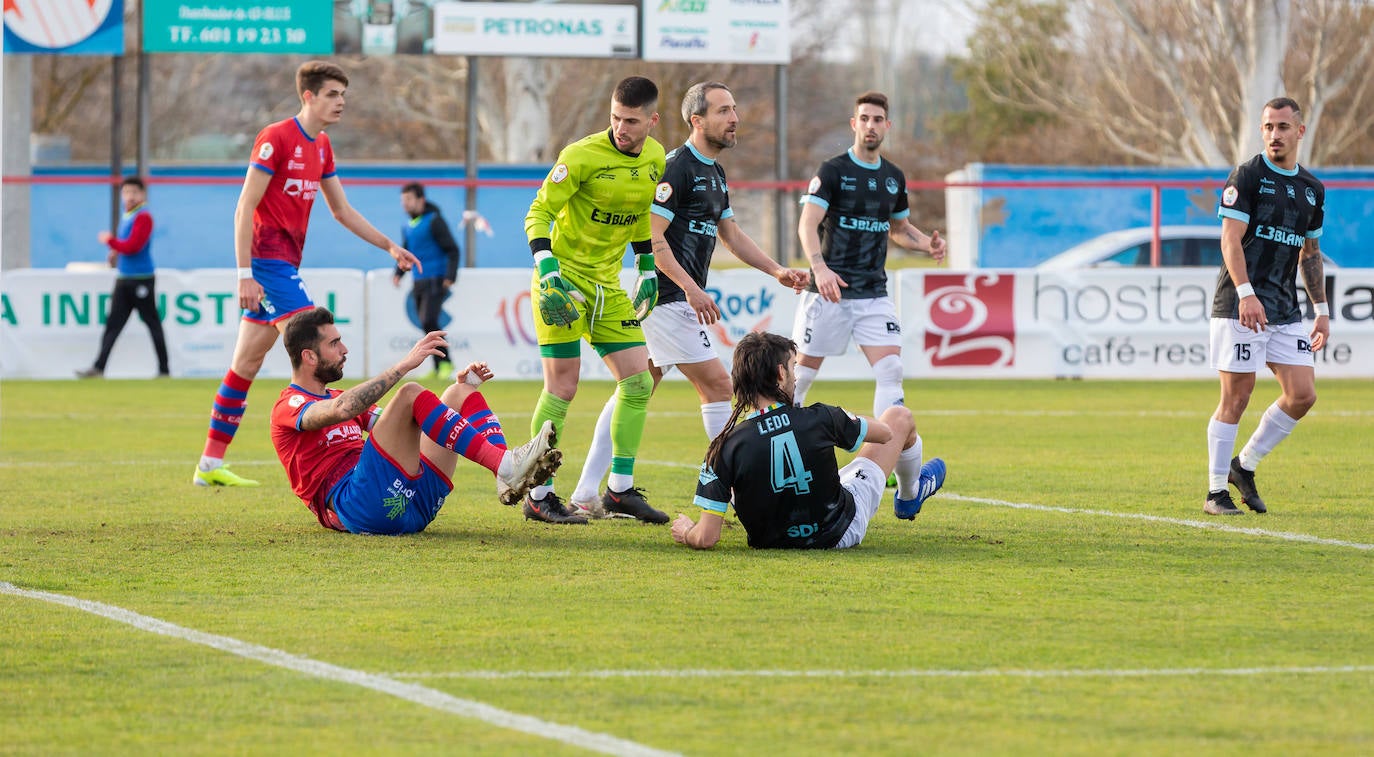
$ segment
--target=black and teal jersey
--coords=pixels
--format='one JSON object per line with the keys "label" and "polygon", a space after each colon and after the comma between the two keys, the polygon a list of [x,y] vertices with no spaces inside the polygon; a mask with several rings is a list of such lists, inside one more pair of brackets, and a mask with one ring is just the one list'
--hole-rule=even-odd
{"label": "black and teal jersey", "polygon": [[736,514],[747,533],[749,546],[756,548],[832,548],[838,543],[854,518],[856,505],[850,492],[841,486],[835,447],[856,452],[867,433],[867,422],[835,406],[817,403],[804,408],[779,404],[742,420],[731,429],[715,460],[702,465],[694,501],[705,510],[723,515],[732,499]]}
{"label": "black and teal jersey", "polygon": [[[1303,317],[1297,301],[1297,268],[1301,250],[1306,240],[1321,237],[1324,218],[1324,185],[1304,168],[1283,169],[1276,166],[1262,153],[1232,170],[1223,190],[1217,217],[1235,219],[1248,225],[1242,240],[1247,274],[1257,296],[1265,310],[1267,321],[1275,325],[1299,322]],[[1239,319],[1239,302],[1232,279],[1223,261],[1218,277],[1211,316],[1218,318]]]}
{"label": "black and teal jersey", "polygon": [[[852,149],[823,163],[811,181],[802,202],[816,204],[827,211],[819,229],[823,257],[827,266],[849,285],[840,290],[843,299],[864,299],[887,295],[885,267],[891,221],[907,218],[910,214],[904,173],[894,164],[880,156],[877,164],[860,162]],[[817,292],[814,279],[809,289]]]}
{"label": "black and teal jersey", "polygon": [[[670,221],[665,237],[677,261],[700,287],[705,288],[717,237],[718,222],[733,217],[724,170],[715,160],[705,157],[689,142],[668,154],[663,179],[657,187],[651,212]],[[659,304],[685,300],[685,292],[667,276],[659,276]]]}
{"label": "black and teal jersey", "polygon": [[564,148],[538,192],[525,220],[527,239],[549,238],[553,255],[558,259],[561,269],[592,283],[620,288],[619,275],[628,243],[650,240],[649,208],[657,185],[664,172],[664,149],[653,137],[647,138],[639,155],[624,154],[615,145],[609,129],[584,138]]}

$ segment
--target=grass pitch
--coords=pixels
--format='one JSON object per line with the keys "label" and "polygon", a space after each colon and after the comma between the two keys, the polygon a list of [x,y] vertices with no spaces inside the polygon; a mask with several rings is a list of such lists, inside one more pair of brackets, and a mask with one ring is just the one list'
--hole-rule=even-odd
{"label": "grass pitch", "polygon": [[[1206,421],[1217,399],[1213,382],[906,382],[928,455],[947,458],[950,479],[913,524],[879,513],[862,548],[839,552],[752,552],[736,524],[713,552],[696,553],[672,543],[667,529],[618,519],[569,528],[529,522],[496,501],[489,473],[460,461],[454,494],[428,532],[410,537],[359,537],[326,532],[291,494],[267,438],[267,414],[282,382],[258,381],[230,459],[238,472],[263,481],[261,489],[203,489],[190,486],[215,385],[209,381],[6,382],[0,390],[0,584],[0,673],[0,753],[260,753],[497,754],[665,751],[686,753],[1369,754],[1374,744],[1374,521],[1369,518],[1374,395],[1369,381],[1319,381],[1319,405],[1260,468],[1258,481],[1272,513],[1220,519],[1203,515]],[[704,439],[691,387],[670,381],[654,400],[636,482],[669,514],[688,511]],[[570,495],[594,419],[610,385],[587,383],[572,406],[559,491]],[[525,439],[537,384],[495,381],[483,388],[515,443]],[[809,398],[870,412],[871,383],[821,381]],[[276,665],[196,643],[200,632],[283,655]],[[45,592],[140,614],[126,623],[35,597]],[[1242,444],[1278,386],[1262,380],[1241,429]],[[366,687],[379,681],[415,695],[410,698]],[[176,625],[169,635],[149,632],[156,620]],[[315,662],[345,673],[311,676]]]}

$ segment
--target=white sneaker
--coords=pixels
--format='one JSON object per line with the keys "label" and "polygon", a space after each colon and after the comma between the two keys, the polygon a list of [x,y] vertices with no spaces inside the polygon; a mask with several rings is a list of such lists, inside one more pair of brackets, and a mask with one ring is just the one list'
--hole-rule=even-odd
{"label": "white sneaker", "polygon": [[509,506],[520,504],[531,489],[547,481],[561,465],[562,452],[555,448],[556,434],[552,421],[545,421],[538,434],[522,446],[511,450],[511,472],[508,478],[497,477],[497,492],[502,503]]}
{"label": "white sneaker", "polygon": [[593,519],[604,519],[612,516],[605,510],[600,494],[594,493],[589,497],[582,496],[575,492],[569,502],[574,511]]}

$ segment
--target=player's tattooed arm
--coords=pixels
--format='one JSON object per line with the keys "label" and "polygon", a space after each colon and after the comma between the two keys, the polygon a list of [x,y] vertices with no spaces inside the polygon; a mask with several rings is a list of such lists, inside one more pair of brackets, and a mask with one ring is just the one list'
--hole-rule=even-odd
{"label": "player's tattooed arm", "polygon": [[1307,239],[1300,254],[1299,269],[1309,299],[1314,305],[1326,302],[1325,281],[1323,270],[1323,264],[1317,239]]}
{"label": "player's tattooed arm", "polygon": [[405,376],[394,366],[375,377],[344,392],[334,399],[337,412],[345,419],[359,416],[378,401]]}
{"label": "player's tattooed arm", "polygon": [[300,425],[303,430],[314,430],[355,418],[363,414],[386,394],[405,375],[394,366],[379,375],[348,390],[329,400],[316,402],[307,407],[301,416]]}

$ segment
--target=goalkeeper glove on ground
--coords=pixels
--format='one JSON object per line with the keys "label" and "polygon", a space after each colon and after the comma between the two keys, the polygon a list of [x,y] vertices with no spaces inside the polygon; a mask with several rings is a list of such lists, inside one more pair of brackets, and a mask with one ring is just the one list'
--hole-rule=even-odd
{"label": "goalkeeper glove on ground", "polygon": [[653,253],[636,255],[638,274],[633,302],[638,320],[644,320],[656,304],[658,297],[658,284]]}
{"label": "goalkeeper glove on ground", "polygon": [[534,255],[539,279],[538,306],[542,320],[549,326],[569,326],[580,318],[580,314],[573,301],[571,289],[561,276],[561,271],[557,260],[549,251],[545,250]]}

